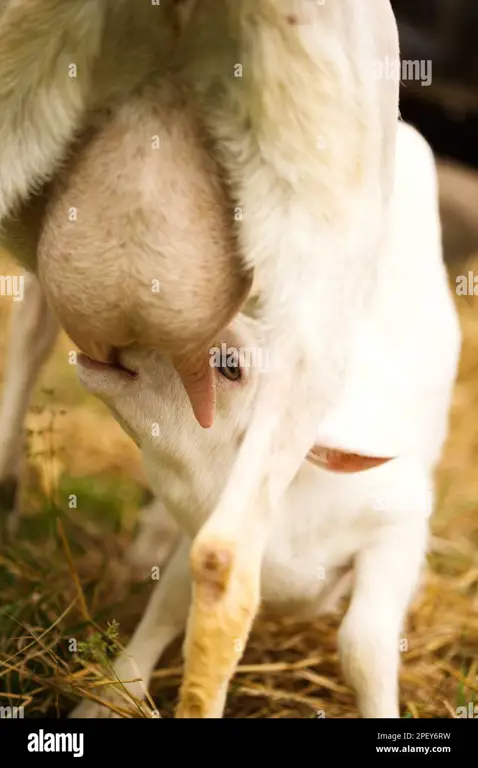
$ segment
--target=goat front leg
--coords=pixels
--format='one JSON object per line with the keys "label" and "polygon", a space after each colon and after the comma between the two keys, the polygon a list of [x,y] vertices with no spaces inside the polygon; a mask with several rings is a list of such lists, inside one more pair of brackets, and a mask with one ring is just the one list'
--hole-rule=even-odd
{"label": "goat front leg", "polygon": [[[144,615],[127,646],[115,662],[113,667],[114,677],[123,683],[112,686],[107,690],[102,689],[101,697],[121,708],[132,708],[134,700],[128,701],[128,695],[140,700],[145,698],[151,674],[160,657],[169,644],[184,631],[191,599],[191,584],[188,558],[190,547],[190,539],[183,538],[155,589],[151,597]],[[85,700],[70,713],[71,718],[107,718],[115,715],[112,711],[98,702]],[[129,679],[138,681],[129,683]]]}
{"label": "goat front leg", "polygon": [[[15,510],[19,477],[22,455],[23,427],[30,400],[40,369],[52,350],[59,331],[59,325],[50,313],[42,290],[36,277],[28,272],[25,276],[23,300],[13,304],[11,319],[11,327],[4,381],[3,399],[0,411],[0,514],[4,522],[7,515]],[[12,530],[15,517],[11,516],[7,527]]]}
{"label": "goat front leg", "polygon": [[245,647],[253,621],[260,605],[260,580],[262,557],[262,548],[250,540],[235,539],[221,534],[207,523],[195,540],[191,554],[191,566],[193,581],[193,601],[188,623],[184,649],[185,669],[177,714],[178,718],[221,718],[224,710],[229,682]]}
{"label": "goat front leg", "polygon": [[399,697],[400,635],[406,611],[419,579],[426,549],[427,527],[418,523],[411,516],[408,522],[401,521],[401,525],[385,525],[372,545],[358,555],[355,562],[355,582],[350,605],[339,632],[339,650],[345,677],[357,695],[359,710],[364,718],[399,718]]}

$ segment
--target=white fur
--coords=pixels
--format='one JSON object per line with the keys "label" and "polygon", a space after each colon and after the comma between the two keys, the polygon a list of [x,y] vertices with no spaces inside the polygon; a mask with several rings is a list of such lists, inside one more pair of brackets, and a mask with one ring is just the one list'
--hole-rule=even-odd
{"label": "white fur", "polygon": [[[298,472],[275,506],[266,526],[260,589],[263,604],[309,618],[330,607],[330,598],[348,568],[353,568],[352,599],[340,630],[339,643],[344,672],[355,691],[364,717],[398,717],[399,641],[406,609],[417,586],[427,546],[429,516],[434,508],[434,472],[446,434],[448,412],[460,350],[459,326],[442,259],[434,161],[429,147],[415,129],[399,124],[391,225],[380,257],[378,287],[357,326],[351,363],[345,374],[342,393],[319,435],[354,450],[398,451],[398,457],[380,467],[350,476],[329,472],[303,460]],[[183,542],[154,592],[145,615],[115,670],[119,676],[141,675],[145,685],[163,649],[185,627],[190,599],[189,548],[215,510],[249,424],[264,374],[254,369],[245,370],[242,381],[228,381],[218,373],[217,423],[209,430],[202,430],[190,415],[186,397],[170,364],[154,352],[137,349],[124,353],[123,362],[139,374],[134,380],[113,369],[79,368],[80,379],[89,390],[102,398],[142,449],[151,484],[183,531]],[[255,345],[260,323],[243,313],[217,341],[238,347]],[[247,552],[254,551],[253,527],[246,527],[240,546]],[[77,715],[102,715],[101,707],[82,704]],[[278,377],[290,365],[289,359],[279,360]],[[141,697],[144,686],[135,683],[129,689]],[[282,450],[287,450],[289,434],[281,434]],[[303,404],[297,400],[290,409],[299,411]],[[241,498],[241,483],[233,490]],[[317,343],[312,333],[309,345]]]}
{"label": "white fur", "polygon": [[[424,555],[427,517],[431,510],[431,474],[444,437],[449,396],[456,363],[458,335],[440,257],[435,178],[429,152],[418,139],[402,138],[393,206],[392,199],[398,107],[398,83],[374,78],[376,60],[398,57],[397,30],[389,0],[330,0],[322,6],[307,0],[197,0],[188,4],[182,37],[169,52],[174,28],[129,0],[87,0],[89,4],[14,0],[0,14],[0,101],[9,118],[0,128],[0,222],[39,184],[51,177],[66,155],[76,132],[89,125],[90,111],[108,106],[151,71],[169,61],[197,94],[242,216],[238,231],[243,254],[256,273],[250,304],[229,330],[239,346],[256,346],[271,354],[273,365],[261,376],[252,368],[238,385],[221,382],[217,422],[207,434],[191,422],[183,393],[168,362],[142,350],[125,355],[125,362],[141,369],[138,382],[107,369],[81,374],[86,384],[109,399],[127,428],[141,443],[154,485],[194,546],[197,563],[209,549],[231,548],[235,582],[245,573],[251,578],[251,615],[260,600],[318,610],[324,587],[332,586],[337,572],[354,558],[356,586],[340,639],[345,671],[357,690],[364,715],[397,714],[398,631]],[[188,575],[183,543],[161,583],[131,645],[145,680],[166,642],[183,627],[187,613]],[[396,456],[394,461],[356,477],[335,477],[303,462],[309,448],[316,443],[362,454]],[[228,681],[224,676],[208,711],[221,713]],[[65,70],[69,58],[80,65],[78,80],[70,84]],[[62,8],[53,38],[47,24],[56,5]],[[44,118],[52,98],[60,105],[54,121]],[[424,209],[415,226],[424,239],[403,225]],[[152,439],[151,423],[159,422],[161,438]],[[326,580],[316,579],[316,568],[325,569]],[[114,70],[119,61],[128,83]],[[77,37],[89,40],[80,53]],[[423,167],[423,177],[416,181],[416,167]],[[408,161],[402,178],[402,153]],[[122,45],[129,55],[117,57]]]}
{"label": "white fur", "polygon": [[175,15],[174,0],[163,0],[160,6],[133,0],[40,0],[10,0],[0,11],[0,109],[2,116],[0,127],[0,226],[31,193],[50,179],[66,159],[76,137],[91,124],[96,110],[103,110],[130,91],[156,67],[164,66],[174,34]]}
{"label": "white fur", "polygon": [[[228,0],[220,5],[197,2],[183,36],[183,76],[200,96],[208,124],[227,172],[242,216],[238,229],[243,255],[254,268],[254,283],[248,312],[258,319],[254,340],[280,364],[262,376],[247,423],[246,433],[217,506],[201,535],[198,547],[210,540],[235,540],[246,525],[254,529],[253,538],[263,549],[270,512],[295,475],[321,421],[337,403],[353,344],[353,334],[375,285],[388,222],[398,110],[398,83],[374,79],[373,66],[382,56],[398,56],[398,35],[389,0],[366,4],[340,0],[320,5],[304,0],[243,0],[239,3]],[[287,20],[292,9],[299,23],[291,25]],[[236,65],[242,66],[242,77],[234,77]],[[289,437],[285,451],[283,434]]]}

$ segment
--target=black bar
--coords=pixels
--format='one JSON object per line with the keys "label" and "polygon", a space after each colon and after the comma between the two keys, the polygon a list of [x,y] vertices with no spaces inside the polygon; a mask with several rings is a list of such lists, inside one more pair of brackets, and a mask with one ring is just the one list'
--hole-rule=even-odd
{"label": "black bar", "polygon": [[[230,760],[256,764],[259,759],[278,759],[280,766],[290,759],[296,763],[307,758],[321,765],[330,764],[339,765],[342,758],[378,758],[380,764],[392,760],[399,762],[417,756],[428,765],[437,760],[460,765],[460,760],[475,755],[478,732],[478,718],[474,716],[467,719],[419,719],[379,720],[307,718],[303,720],[269,720],[268,725],[257,720],[183,721],[170,719],[128,720],[122,719],[88,720],[0,719],[0,736],[2,765],[11,765],[7,758],[15,759],[17,764],[36,764],[43,760],[79,763],[95,760],[108,760],[108,767],[117,759],[122,762],[131,757],[139,764],[144,765],[191,759],[212,761],[218,765],[226,765]],[[51,746],[59,750],[64,747],[65,751],[49,751]]]}

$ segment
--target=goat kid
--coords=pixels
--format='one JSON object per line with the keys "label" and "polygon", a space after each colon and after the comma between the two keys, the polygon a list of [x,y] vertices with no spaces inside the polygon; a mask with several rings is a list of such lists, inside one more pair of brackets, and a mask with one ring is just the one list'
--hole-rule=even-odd
{"label": "goat kid", "polygon": [[[317,444],[364,454],[398,454],[396,459],[360,473],[330,472],[319,449],[314,445],[268,519],[260,561],[260,599],[266,607],[310,618],[328,609],[352,583],[351,599],[339,633],[340,655],[345,676],[356,693],[363,717],[399,717],[399,642],[407,609],[419,581],[427,546],[428,522],[434,503],[434,473],[447,432],[448,412],[459,359],[460,331],[442,257],[436,173],[431,149],[413,128],[399,124],[391,223],[380,265],[376,292],[355,332],[352,357],[337,404],[322,424],[313,426]],[[121,354],[125,366],[137,374],[128,378],[84,359],[79,367],[79,378],[87,389],[102,399],[141,448],[150,482],[182,529],[182,541],[151,597],[145,614],[114,670],[121,681],[141,676],[143,683],[125,684],[131,695],[142,699],[154,666],[168,644],[186,628],[185,671],[178,713],[180,717],[221,717],[225,703],[228,683],[242,653],[257,606],[252,585],[256,579],[254,530],[249,519],[239,519],[235,553],[244,566],[238,575],[227,559],[216,561],[211,550],[209,580],[198,581],[194,547],[216,511],[225,479],[229,475],[244,442],[264,373],[256,367],[241,367],[240,352],[262,345],[260,322],[244,310],[217,339],[218,350],[224,344],[232,357],[217,360],[217,419],[211,430],[201,430],[190,416],[187,400],[171,362],[149,349],[130,349]],[[73,712],[75,717],[109,716],[109,710],[85,701]],[[199,627],[195,610],[198,593],[205,611]],[[282,376],[291,361],[282,359],[275,375]],[[285,450],[290,435],[279,436]],[[243,487],[238,483],[234,491],[240,499]],[[232,595],[236,611],[228,610]],[[227,572],[226,584],[218,577]]]}

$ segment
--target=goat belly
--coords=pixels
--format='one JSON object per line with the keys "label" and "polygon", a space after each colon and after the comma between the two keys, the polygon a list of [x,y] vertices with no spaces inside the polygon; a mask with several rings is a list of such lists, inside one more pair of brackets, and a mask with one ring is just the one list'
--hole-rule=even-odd
{"label": "goat belly", "polygon": [[266,608],[279,615],[286,615],[305,620],[311,619],[319,614],[334,612],[340,599],[346,594],[351,585],[351,565],[337,568],[329,568],[318,564],[309,569],[304,569],[304,564],[300,562],[280,563],[271,561],[266,558],[263,570],[262,591],[263,603]]}

